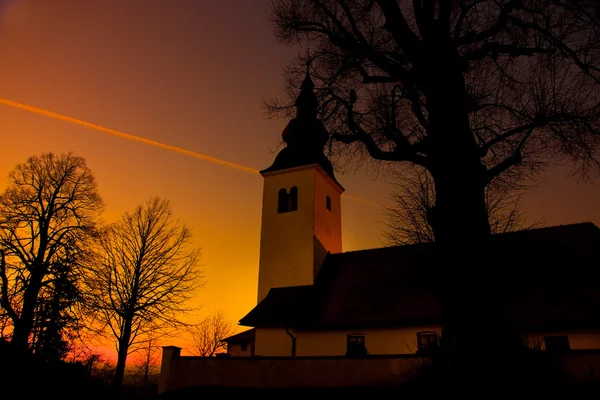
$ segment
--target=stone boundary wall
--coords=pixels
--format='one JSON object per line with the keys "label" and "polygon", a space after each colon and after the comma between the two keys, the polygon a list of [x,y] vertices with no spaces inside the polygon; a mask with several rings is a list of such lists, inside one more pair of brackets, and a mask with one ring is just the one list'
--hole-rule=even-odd
{"label": "stone boundary wall", "polygon": [[[417,368],[427,362],[426,358],[414,355],[374,355],[356,358],[335,356],[331,357],[198,357],[180,356],[180,348],[170,346],[164,347],[159,382],[159,393],[199,386],[212,387],[247,388],[323,387],[385,386],[402,383]],[[600,383],[600,351],[575,350],[551,357],[563,365],[564,370],[576,380],[590,380]]]}

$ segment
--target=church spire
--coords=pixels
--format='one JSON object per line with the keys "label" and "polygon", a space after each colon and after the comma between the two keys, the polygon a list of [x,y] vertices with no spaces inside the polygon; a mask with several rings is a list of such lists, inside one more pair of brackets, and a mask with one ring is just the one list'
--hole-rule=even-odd
{"label": "church spire", "polygon": [[296,116],[283,131],[282,136],[283,140],[290,146],[298,147],[303,149],[303,151],[312,153],[321,152],[327,141],[329,136],[322,124],[317,118],[318,100],[314,91],[315,85],[310,75],[310,61],[306,62],[306,74],[301,86],[300,91],[295,103],[296,111]]}
{"label": "church spire", "polygon": [[315,90],[315,85],[311,77],[310,70],[311,63],[307,60],[306,67],[306,74],[295,102],[296,112],[296,117],[289,121],[282,133],[282,138],[286,145],[277,156],[273,164],[262,172],[267,172],[297,167],[305,165],[318,164],[335,180],[331,163],[324,154],[324,148],[329,139],[329,134],[317,115],[318,105],[318,99]]}
{"label": "church spire", "polygon": [[315,86],[312,80],[310,75],[310,71],[311,61],[307,59],[306,64],[306,73],[305,78],[301,86],[301,89],[311,91],[313,90]]}
{"label": "church spire", "polygon": [[313,119],[317,118],[317,113],[318,101],[315,93],[314,92],[315,85],[310,76],[310,61],[306,61],[306,74],[301,86],[301,89],[295,104],[297,111],[297,117],[302,118]]}

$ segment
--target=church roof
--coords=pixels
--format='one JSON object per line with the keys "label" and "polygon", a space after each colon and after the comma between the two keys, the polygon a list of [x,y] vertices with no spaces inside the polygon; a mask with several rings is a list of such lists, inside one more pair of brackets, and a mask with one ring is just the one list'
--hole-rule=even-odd
{"label": "church roof", "polygon": [[[428,244],[406,245],[328,255],[314,285],[293,287],[273,288],[264,299],[240,321],[241,325],[259,327],[282,327],[312,329],[336,328],[361,329],[373,327],[441,324],[441,311],[432,289],[433,271],[427,270],[427,261],[432,255],[432,246]],[[600,325],[600,228],[591,223],[581,223],[493,235],[492,254],[481,267],[497,268],[497,284],[502,288],[508,313],[516,323],[528,328],[547,327]]]}
{"label": "church roof", "polygon": [[249,329],[242,332],[233,335],[221,340],[221,342],[225,342],[229,344],[238,344],[251,342],[255,340],[255,329]]}

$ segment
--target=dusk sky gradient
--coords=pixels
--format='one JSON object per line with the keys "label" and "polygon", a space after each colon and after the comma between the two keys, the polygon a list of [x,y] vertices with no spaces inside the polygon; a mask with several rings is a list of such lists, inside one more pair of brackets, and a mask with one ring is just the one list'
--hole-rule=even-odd
{"label": "dusk sky gradient", "polygon": [[[298,50],[276,43],[269,21],[269,0],[8,0],[0,12],[0,98],[35,107],[113,130],[257,170],[270,166],[287,120],[266,120],[260,99],[281,95],[282,67],[293,59]],[[8,171],[31,155],[49,151],[57,153],[71,151],[86,158],[97,179],[108,208],[104,216],[109,223],[155,194],[171,200],[175,216],[193,228],[196,243],[202,247],[202,263],[208,283],[198,294],[196,304],[202,304],[201,316],[221,308],[235,323],[256,304],[262,194],[262,178],[257,174],[156,145],[129,139],[66,120],[27,111],[0,100],[0,133],[2,140],[0,163],[0,189],[4,188]],[[526,196],[523,209],[532,221],[545,217],[547,225],[591,221],[600,226],[600,183],[581,182],[569,175],[571,169],[556,167],[543,175],[543,185]],[[343,251],[383,246],[383,209],[345,197],[343,201]],[[390,182],[362,171],[336,172],[348,195],[389,206]]]}

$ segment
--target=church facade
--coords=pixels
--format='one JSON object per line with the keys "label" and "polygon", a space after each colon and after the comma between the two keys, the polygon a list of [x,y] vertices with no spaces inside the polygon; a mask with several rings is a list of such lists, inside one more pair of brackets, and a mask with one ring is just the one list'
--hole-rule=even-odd
{"label": "church facade", "polygon": [[[341,198],[344,189],[335,177],[331,163],[323,153],[329,136],[317,115],[317,99],[308,71],[296,102],[297,114],[283,131],[282,137],[286,144],[269,168],[261,171],[264,181],[257,305],[238,322],[251,329],[227,339],[230,356],[320,356],[424,354],[437,346],[441,331],[441,309],[433,293],[433,272],[428,269],[428,260],[432,253],[431,244],[420,244],[342,253]],[[600,282],[600,229],[591,222],[494,235],[492,240],[494,255],[482,263],[482,267],[496,268],[506,312],[522,331],[524,340],[533,347],[550,350],[600,349],[600,298],[598,289]]]}

